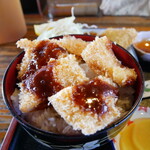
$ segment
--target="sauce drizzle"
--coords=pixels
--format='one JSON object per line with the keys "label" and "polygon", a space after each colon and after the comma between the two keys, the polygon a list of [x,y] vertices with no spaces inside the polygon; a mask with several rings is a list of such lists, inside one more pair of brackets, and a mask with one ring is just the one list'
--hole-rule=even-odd
{"label": "sauce drizzle", "polygon": [[109,111],[107,106],[105,102],[102,97],[104,96],[106,97],[110,95],[115,96],[117,95],[118,91],[119,90],[115,87],[97,78],[94,79],[88,82],[85,82],[81,84],[74,87],[73,92],[73,97],[72,97],[74,102],[81,107],[83,111],[90,111],[99,115],[101,115],[100,116],[108,111]]}
{"label": "sauce drizzle", "polygon": [[[56,44],[46,40],[43,40],[37,45],[33,51],[33,57],[30,63],[26,72],[22,78],[23,85],[24,89],[26,89],[33,93],[40,99],[43,101],[43,104],[47,102],[47,97],[51,96],[59,91],[63,88],[60,84],[56,82],[53,76],[53,68],[56,63],[56,59],[61,55],[64,53],[66,53],[66,50],[65,50]],[[54,58],[55,60],[49,63],[50,58]]]}
{"label": "sauce drizzle", "polygon": [[66,53],[66,50],[65,50],[61,47],[56,44],[49,41],[44,40],[42,41],[37,45],[33,51],[33,53],[34,59],[33,57],[29,65],[28,66],[27,72],[25,74],[22,78],[22,80],[23,80],[30,76],[30,74],[32,74],[37,70],[41,68],[43,66],[47,65],[48,62],[50,58],[52,58],[57,59],[62,53]]}
{"label": "sauce drizzle", "polygon": [[41,99],[43,101],[47,101],[47,97],[51,96],[59,91],[63,88],[60,84],[56,82],[53,76],[53,70],[52,72],[53,66],[54,66],[56,62],[54,61],[50,63],[46,66],[43,66],[42,68],[37,71],[32,75],[30,77],[23,81],[23,87],[27,89],[31,91],[29,92],[35,93],[37,97]]}

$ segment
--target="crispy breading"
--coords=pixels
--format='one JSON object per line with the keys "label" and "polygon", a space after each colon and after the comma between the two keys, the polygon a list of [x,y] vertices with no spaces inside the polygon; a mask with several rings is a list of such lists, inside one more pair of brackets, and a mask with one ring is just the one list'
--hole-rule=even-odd
{"label": "crispy breading", "polygon": [[71,54],[70,53],[67,57],[58,59],[56,64],[53,69],[53,73],[55,78],[57,82],[61,84],[62,86],[66,87],[72,85],[78,84],[83,82],[84,81],[88,80],[84,71],[79,65],[77,61],[75,56]]}
{"label": "crispy breading", "polygon": [[38,106],[41,102],[41,100],[34,94],[33,94],[26,89],[24,89],[22,83],[19,83],[20,90],[19,97],[19,109],[22,110],[20,111],[24,113],[32,111],[32,110]]}
{"label": "crispy breading", "polygon": [[[68,124],[72,126],[74,130],[81,130],[82,133],[86,135],[94,134],[95,133],[100,130],[104,128],[115,120],[120,114],[118,110],[115,106],[115,104],[117,100],[116,95],[112,92],[106,94],[106,93],[101,97],[105,102],[108,108],[106,112],[100,115],[96,113],[94,113],[90,111],[83,111],[82,107],[74,102],[72,96],[73,98],[73,88],[75,88],[71,86],[66,88],[65,88],[59,92],[52,96],[48,98],[49,102],[54,108],[58,113]],[[116,87],[116,84],[113,83],[111,79],[105,77],[99,76],[98,75],[98,79],[104,82],[109,85]]]}
{"label": "crispy breading", "polygon": [[[21,80],[23,75],[25,74],[28,69],[28,67],[30,64],[34,59],[34,56],[36,59],[37,55],[36,57],[35,54],[33,52],[36,47],[42,42],[45,41],[45,43],[47,44],[43,45],[46,46],[50,45],[48,44],[46,42],[53,43],[55,44],[53,40],[47,40],[49,39],[45,40],[41,41],[35,40],[31,41],[27,39],[22,39],[20,40],[16,43],[18,48],[24,49],[25,53],[25,54],[22,60],[21,64],[18,65],[17,69],[19,70],[18,73],[18,79],[20,79]],[[67,52],[66,50],[66,53],[61,52],[63,53],[58,57],[63,57]],[[48,48],[50,47],[45,47]],[[34,62],[35,64],[35,61]]]}
{"label": "crispy breading", "polygon": [[65,36],[62,38],[58,40],[53,39],[51,40],[57,43],[57,44],[64,48],[70,53],[74,54],[78,56],[80,56],[83,50],[88,44],[88,42],[81,40],[83,39],[77,38],[73,36],[65,35],[67,36]]}
{"label": "crispy breading", "polygon": [[109,39],[114,42],[115,42],[126,49],[132,44],[137,35],[137,31],[133,28],[123,28],[119,29],[111,28],[107,28],[102,34],[101,36],[107,36],[108,38]]}
{"label": "crispy breading", "polygon": [[[76,60],[75,56],[70,54],[66,57],[57,59],[58,60],[52,59],[49,60],[51,61],[47,64],[49,65],[50,64],[51,66],[51,62],[55,61],[56,63],[55,62],[52,69],[53,75],[53,77],[57,83],[61,85],[63,87],[65,87],[81,83],[84,81],[88,80],[85,73],[81,67],[79,66],[77,61]],[[22,84],[19,84],[21,91],[19,96],[20,102],[20,110],[23,112],[28,112],[36,108],[39,104],[43,103],[43,102],[36,94],[32,92],[32,90],[24,88]],[[52,78],[50,73],[49,76],[46,78]],[[36,72],[32,75],[34,76],[38,73]],[[30,77],[31,79],[32,77],[32,76]],[[34,79],[30,80],[32,81]],[[43,80],[42,78],[41,80]]]}
{"label": "crispy breading", "polygon": [[25,53],[25,54],[22,60],[21,65],[20,63],[17,67],[18,71],[19,69],[18,74],[18,78],[21,79],[21,78],[24,74],[25,73],[30,62],[32,58],[32,52],[34,48],[35,48],[38,43],[39,42],[35,40],[33,41],[29,40],[25,38],[26,39],[22,39],[18,41],[17,40],[17,44],[16,42],[18,48],[24,49]]}
{"label": "crispy breading", "polygon": [[133,84],[136,79],[137,75],[134,69],[132,69],[122,65],[120,61],[117,59],[112,50],[112,44],[110,40],[105,36],[100,38],[98,37],[96,37],[94,41],[87,45],[87,46],[83,51],[81,55],[82,55],[82,57],[91,69],[97,73],[97,74],[104,75],[107,77],[113,78],[112,79],[113,81],[119,85],[122,86]]}

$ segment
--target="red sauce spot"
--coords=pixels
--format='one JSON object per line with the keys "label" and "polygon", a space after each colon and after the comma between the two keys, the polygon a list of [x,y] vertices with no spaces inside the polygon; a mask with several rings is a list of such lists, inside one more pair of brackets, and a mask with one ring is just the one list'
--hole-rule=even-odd
{"label": "red sauce spot", "polygon": [[115,87],[107,83],[96,78],[92,80],[88,82],[88,81],[78,85],[74,87],[73,92],[73,101],[83,109],[83,111],[90,111],[99,115],[101,115],[108,111],[108,108],[104,100],[103,101],[103,96],[106,97],[110,95],[116,96],[118,93],[118,89]]}

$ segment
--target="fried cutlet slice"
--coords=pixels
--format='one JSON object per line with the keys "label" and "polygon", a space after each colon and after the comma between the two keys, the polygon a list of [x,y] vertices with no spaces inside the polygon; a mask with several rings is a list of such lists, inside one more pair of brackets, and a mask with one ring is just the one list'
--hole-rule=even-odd
{"label": "fried cutlet slice", "polygon": [[75,85],[83,82],[84,81],[88,80],[84,71],[79,65],[79,64],[75,56],[76,55],[69,54],[67,57],[58,59],[56,64],[53,69],[53,73],[56,81],[60,83],[63,87],[66,87],[71,85]]}
{"label": "fried cutlet slice", "polygon": [[115,104],[117,100],[117,93],[118,89],[115,83],[113,83],[111,79],[102,76],[98,76],[92,80],[84,82],[78,85],[66,87],[54,95],[48,98],[49,102],[54,108],[58,113],[68,124],[72,126],[74,130],[81,130],[82,133],[86,135],[94,134],[96,132],[104,128],[111,123],[118,117],[119,117],[120,113],[116,107]]}
{"label": "fried cutlet slice", "polygon": [[26,113],[31,111],[37,107],[41,102],[41,100],[34,94],[33,94],[26,89],[23,88],[23,83],[19,83],[18,86],[20,87],[19,100],[19,109],[21,112]]}
{"label": "fried cutlet slice", "polygon": [[122,62],[118,60],[112,50],[112,44],[110,40],[105,36],[100,38],[98,37],[96,37],[94,41],[87,45],[87,46],[83,51],[81,55],[82,55],[82,57],[91,69],[97,73],[98,74],[103,75],[107,77],[109,77],[116,83],[121,86],[130,85],[132,85],[136,79],[137,75],[134,69],[132,69],[122,65],[121,63]]}
{"label": "fried cutlet slice", "polygon": [[70,54],[66,57],[57,59],[51,59],[47,66],[45,66],[38,70],[32,75],[28,78],[21,82],[19,85],[21,91],[19,95],[20,103],[19,107],[22,112],[28,112],[33,110],[40,105],[46,101],[47,101],[47,97],[52,95],[56,93],[63,88],[69,86],[81,83],[84,81],[88,80],[85,73],[76,60],[75,56]]}
{"label": "fried cutlet slice", "polygon": [[135,39],[137,35],[137,31],[133,28],[125,28],[117,29],[113,28],[109,28],[105,30],[102,34],[102,36],[107,36],[108,38],[109,39],[114,42],[115,42],[126,49],[132,44]]}
{"label": "fried cutlet slice", "polygon": [[27,39],[20,39],[16,44],[18,45],[16,46],[25,50],[25,54],[22,60],[21,64],[18,65],[17,69],[19,70],[18,73],[18,79],[21,80],[25,79],[27,77],[23,76],[28,72],[28,74],[32,74],[33,73],[38,69],[39,69],[43,66],[46,65],[50,58],[55,58],[64,57],[62,56],[66,55],[67,51],[55,43],[50,40],[46,39],[48,40],[36,41],[38,40],[31,41]]}
{"label": "fried cutlet slice", "polygon": [[29,64],[32,58],[32,52],[33,50],[36,46],[38,42],[36,40],[32,41],[25,38],[20,40],[16,42],[18,43],[16,43],[18,48],[24,49],[25,53],[23,59],[22,58],[22,63],[17,66],[18,71],[19,69],[18,74],[18,78],[20,79],[26,71]]}
{"label": "fried cutlet slice", "polygon": [[64,48],[70,53],[74,54],[78,56],[80,56],[83,50],[88,44],[88,42],[81,40],[83,39],[77,38],[73,36],[65,35],[67,36],[65,36],[62,38],[58,40],[51,40],[57,43],[59,45]]}

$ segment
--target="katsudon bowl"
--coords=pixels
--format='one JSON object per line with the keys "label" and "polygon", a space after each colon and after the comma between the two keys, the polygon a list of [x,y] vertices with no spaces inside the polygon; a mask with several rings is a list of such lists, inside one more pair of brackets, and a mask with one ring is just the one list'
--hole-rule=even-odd
{"label": "katsudon bowl", "polygon": [[[10,64],[7,69],[4,75],[3,80],[3,89],[2,87],[3,98],[8,108],[12,114],[27,132],[30,136],[31,136],[37,141],[50,148],[55,149],[93,149],[102,145],[106,143],[118,134],[123,128],[129,120],[139,104],[142,98],[144,86],[144,81],[143,74],[141,68],[139,64],[130,53],[117,44],[113,43],[112,48],[116,56],[122,63],[122,64],[131,68],[134,68],[137,74],[137,78],[136,82],[134,86],[135,93],[134,94],[133,104],[131,108],[127,113],[117,120],[100,131],[96,132],[95,134],[89,135],[85,135],[81,134],[77,135],[64,135],[45,131],[34,126],[30,124],[23,118],[21,114],[16,111],[15,107],[12,102],[11,96],[13,93],[16,87],[17,79],[17,72],[18,74],[16,67],[21,61],[24,55],[24,52],[22,52],[17,56],[14,59]],[[82,35],[72,35],[77,38],[81,38],[82,40],[87,41],[89,42],[94,40],[96,36]],[[63,37],[64,36],[60,36],[58,37],[54,37],[55,39],[59,39]]]}

